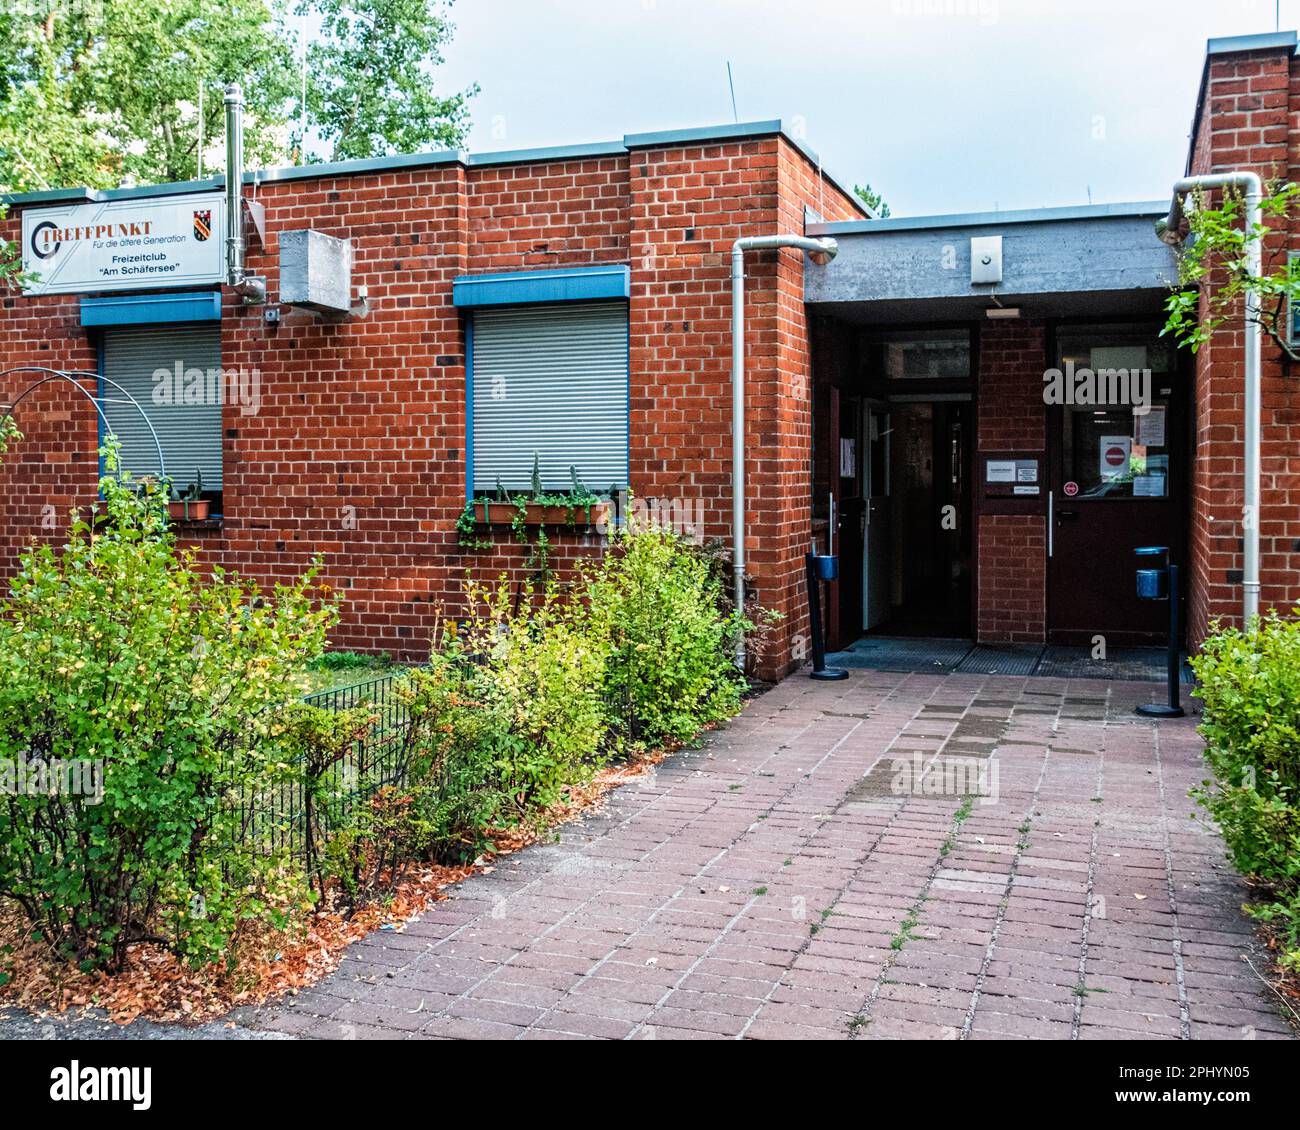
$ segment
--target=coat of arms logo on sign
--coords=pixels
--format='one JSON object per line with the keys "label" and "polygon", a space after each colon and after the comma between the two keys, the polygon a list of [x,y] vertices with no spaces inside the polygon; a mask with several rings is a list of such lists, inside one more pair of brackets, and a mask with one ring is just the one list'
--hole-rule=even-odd
{"label": "coat of arms logo on sign", "polygon": [[208,240],[211,233],[211,209],[206,210],[194,210],[193,215],[193,230],[195,239],[201,242]]}

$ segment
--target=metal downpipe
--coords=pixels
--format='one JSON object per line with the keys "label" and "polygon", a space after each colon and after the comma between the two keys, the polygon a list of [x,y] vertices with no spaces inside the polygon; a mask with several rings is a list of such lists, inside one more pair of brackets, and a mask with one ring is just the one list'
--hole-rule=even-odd
{"label": "metal downpipe", "polygon": [[[731,263],[732,303],[732,475],[733,497],[732,528],[733,556],[733,598],[737,615],[743,615],[745,604],[745,384],[744,253],[749,250],[796,248],[806,252],[822,265],[833,259],[839,249],[834,239],[828,238],[816,239],[791,235],[743,237],[733,243]],[[745,642],[742,634],[737,637],[735,656],[737,666],[743,671],[747,659]]]}
{"label": "metal downpipe", "polygon": [[[1244,330],[1243,480],[1243,557],[1242,602],[1243,630],[1247,630],[1259,611],[1260,589],[1261,461],[1261,327],[1259,323],[1260,301],[1258,290],[1252,286],[1245,293],[1246,323]],[[1157,234],[1166,244],[1175,245],[1182,241],[1180,230],[1184,213],[1182,197],[1186,192],[1232,186],[1243,190],[1245,209],[1244,217],[1246,262],[1249,273],[1257,277],[1261,271],[1262,255],[1261,238],[1251,236],[1261,222],[1262,181],[1256,173],[1244,170],[1182,178],[1175,183],[1169,212],[1165,219],[1157,223]]]}

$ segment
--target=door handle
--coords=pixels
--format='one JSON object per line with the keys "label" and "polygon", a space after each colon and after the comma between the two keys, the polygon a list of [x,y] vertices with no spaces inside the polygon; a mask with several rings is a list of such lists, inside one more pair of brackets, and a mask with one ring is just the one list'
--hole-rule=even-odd
{"label": "door handle", "polygon": [[1059,510],[1056,513],[1056,518],[1058,522],[1076,520],[1079,516],[1079,511]]}

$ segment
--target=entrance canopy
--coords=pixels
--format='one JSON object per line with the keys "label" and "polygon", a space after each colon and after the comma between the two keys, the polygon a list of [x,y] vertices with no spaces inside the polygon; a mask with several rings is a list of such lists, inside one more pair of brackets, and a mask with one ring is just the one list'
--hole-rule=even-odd
{"label": "entrance canopy", "polygon": [[1139,600],[1134,589],[1135,548],[1166,546],[1173,561],[1185,561],[1191,403],[1188,360],[1161,331],[1164,303],[1177,281],[1176,253],[1156,237],[1153,223],[1167,212],[1162,202],[814,224],[807,234],[834,237],[840,250],[833,263],[803,273],[813,339],[813,534],[841,555],[840,583],[831,593],[830,639],[841,648],[866,633],[896,637],[938,637],[1035,647],[1051,644],[1105,647],[1158,643],[1169,619],[1157,603]]}
{"label": "entrance canopy", "polygon": [[[1174,251],[1156,238],[1152,225],[1167,212],[1167,201],[808,224],[808,236],[833,236],[840,246],[837,258],[824,269],[805,272],[805,302],[818,312],[863,325],[982,320],[989,306],[1019,307],[1025,319],[1157,314],[1178,274]],[[992,241],[995,256],[1000,242],[1001,269],[999,282],[972,282],[972,256],[982,260],[990,244],[972,241]],[[996,273],[996,262],[976,266]]]}

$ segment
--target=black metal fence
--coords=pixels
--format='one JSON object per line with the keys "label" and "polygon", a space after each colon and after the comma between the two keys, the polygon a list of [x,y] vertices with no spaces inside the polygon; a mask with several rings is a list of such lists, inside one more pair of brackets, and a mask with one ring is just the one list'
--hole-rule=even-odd
{"label": "black metal fence", "polygon": [[[307,695],[305,703],[331,712],[364,708],[373,720],[364,737],[356,742],[349,754],[326,769],[313,792],[308,786],[306,764],[294,763],[281,786],[255,789],[237,787],[231,798],[239,815],[239,841],[256,843],[268,850],[287,850],[311,871],[319,861],[313,857],[338,829],[347,825],[356,805],[365,802],[383,785],[399,785],[405,782],[409,709],[396,698],[395,685],[407,672],[400,671]],[[635,733],[635,708],[627,691],[604,698],[611,721],[611,740],[617,735],[629,736]]]}
{"label": "black metal fence", "polygon": [[355,684],[314,693],[303,699],[307,704],[329,710],[340,711],[364,707],[374,716],[374,722],[367,738],[359,743],[351,767],[359,777],[370,774],[376,784],[396,783],[403,769],[398,763],[402,737],[408,718],[408,711],[396,698],[393,692],[394,683],[406,673],[400,671]]}
{"label": "black metal fence", "polygon": [[255,789],[240,785],[230,795],[239,818],[238,838],[241,843],[255,843],[267,850],[288,850],[295,859],[311,866],[313,841],[318,847],[339,824],[345,823],[355,804],[363,802],[383,785],[400,783],[404,778],[403,741],[408,715],[406,707],[395,698],[394,685],[405,672],[397,672],[307,695],[304,702],[334,712],[364,707],[374,720],[365,737],[356,742],[348,755],[327,768],[313,795],[308,786],[306,764],[295,762],[280,785]]}

